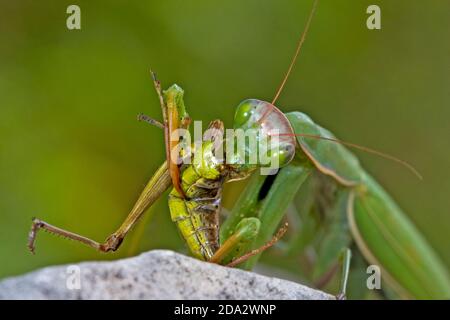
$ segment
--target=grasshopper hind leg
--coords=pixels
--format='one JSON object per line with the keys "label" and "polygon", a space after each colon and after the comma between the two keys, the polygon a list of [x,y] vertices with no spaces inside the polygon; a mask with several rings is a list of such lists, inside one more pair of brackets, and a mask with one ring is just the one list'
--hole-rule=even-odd
{"label": "grasshopper hind leg", "polygon": [[98,242],[86,237],[69,231],[52,225],[40,219],[33,218],[30,232],[28,238],[28,247],[33,254],[34,252],[37,233],[41,229],[50,233],[64,237],[68,239],[80,242],[101,252],[107,252],[116,251],[119,247],[128,233],[139,220],[146,211],[168,188],[171,184],[166,161],[158,169],[149,181],[136,202],[134,206],[119,228],[113,233],[102,243]]}
{"label": "grasshopper hind leg", "polygon": [[87,245],[99,251],[104,252],[114,251],[118,249],[123,240],[123,237],[113,234],[107,238],[107,239],[104,243],[100,243],[91,239],[69,231],[63,229],[52,225],[46,222],[36,218],[32,218],[32,226],[28,236],[28,248],[34,255],[35,251],[35,245],[37,233],[41,229],[50,233],[61,236],[68,239],[78,241]]}

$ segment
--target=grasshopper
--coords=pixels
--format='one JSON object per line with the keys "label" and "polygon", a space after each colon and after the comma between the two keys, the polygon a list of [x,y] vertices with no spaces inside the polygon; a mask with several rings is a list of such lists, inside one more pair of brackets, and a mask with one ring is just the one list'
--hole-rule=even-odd
{"label": "grasshopper", "polygon": [[[377,151],[337,139],[332,133],[321,127],[301,112],[282,113],[275,105],[299,54],[318,1],[314,4],[288,70],[271,103],[254,99],[245,100],[237,106],[234,121],[234,129],[259,129],[259,138],[276,138],[276,148],[263,149],[267,156],[278,161],[280,169],[275,175],[260,175],[255,172],[263,163],[250,164],[245,161],[254,151],[246,147],[243,156],[230,157],[223,163],[217,160],[213,150],[214,141],[223,135],[224,127],[220,120],[211,121],[209,128],[213,132],[209,138],[201,143],[190,165],[183,162],[187,154],[175,150],[178,144],[188,147],[177,133],[177,129],[188,129],[190,122],[183,100],[183,90],[176,84],[164,91],[153,73],[153,78],[163,115],[163,123],[143,115],[138,118],[164,129],[166,160],[153,175],[122,225],[102,243],[52,225],[38,219],[33,219],[28,244],[29,249],[34,252],[36,235],[39,228],[75,240],[103,252],[116,251],[128,233],[152,204],[172,185],[169,197],[170,214],[193,256],[205,261],[250,269],[256,264],[262,251],[275,244],[286,233],[286,224],[276,231],[298,194],[303,195],[299,215],[303,222],[299,230],[292,238],[287,252],[304,252],[312,243],[318,249],[314,278],[319,278],[318,285],[328,282],[336,271],[336,261],[342,268],[339,298],[344,298],[350,271],[351,247],[368,262],[381,268],[384,282],[396,297],[424,299],[435,298],[450,298],[450,282],[447,271],[433,250],[391,197],[361,166],[358,160],[346,147],[352,147],[396,161],[418,174],[408,163]],[[219,216],[222,186],[226,182],[247,178],[254,173],[226,221],[220,225]],[[326,217],[317,223],[317,213]],[[276,136],[271,133],[275,127],[278,131]]]}
{"label": "grasshopper", "polygon": [[[184,91],[176,84],[163,91],[156,75],[152,72],[155,88],[160,99],[163,116],[163,123],[144,115],[139,115],[138,119],[143,120],[163,129],[165,134],[166,154],[167,159],[156,172],[147,184],[129,215],[118,230],[107,238],[103,244],[88,238],[51,225],[39,219],[34,219],[30,233],[28,247],[34,253],[36,233],[40,229],[80,242],[103,252],[116,251],[127,234],[147,209],[173,184],[173,188],[169,195],[169,207],[172,221],[176,224],[190,251],[198,259],[230,266],[234,266],[255,255],[273,245],[286,231],[287,226],[283,226],[273,238],[258,249],[246,253],[251,243],[255,240],[260,228],[260,220],[255,217],[244,217],[237,225],[232,235],[223,243],[219,244],[219,217],[223,183],[230,181],[244,179],[256,169],[258,164],[247,164],[238,156],[228,158],[226,163],[218,162],[213,152],[214,141],[223,135],[224,126],[221,120],[213,120],[208,127],[213,131],[211,140],[201,143],[199,152],[193,153],[193,164],[178,166],[180,154],[173,152],[180,140],[176,129],[187,129],[191,121],[186,111],[183,100]],[[292,127],[283,113],[279,109],[264,121],[264,125],[284,127],[291,134],[275,145],[276,152],[269,148],[268,153],[277,158],[281,165],[287,165],[294,156],[296,144]],[[244,157],[247,157],[252,150],[246,147]],[[271,107],[276,108],[271,105],[264,105],[264,110]],[[240,106],[246,108],[246,100]]]}

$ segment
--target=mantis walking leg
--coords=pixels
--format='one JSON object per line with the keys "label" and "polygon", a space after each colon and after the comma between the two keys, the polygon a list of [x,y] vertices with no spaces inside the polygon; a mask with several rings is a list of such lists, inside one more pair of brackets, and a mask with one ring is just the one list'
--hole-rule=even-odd
{"label": "mantis walking leg", "polygon": [[348,279],[349,275],[350,267],[351,256],[351,252],[349,248],[345,248],[342,253],[341,260],[342,270],[340,286],[339,293],[336,297],[338,300],[342,300],[346,299],[346,292]]}

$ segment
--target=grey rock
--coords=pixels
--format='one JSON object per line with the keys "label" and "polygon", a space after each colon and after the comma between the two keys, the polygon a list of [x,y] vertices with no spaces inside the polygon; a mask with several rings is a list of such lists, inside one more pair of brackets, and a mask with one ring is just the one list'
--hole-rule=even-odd
{"label": "grey rock", "polygon": [[[259,275],[254,273],[203,262],[171,251],[161,250],[155,250],[131,258],[109,262],[86,262],[77,264],[47,267],[21,276],[8,278],[0,282],[0,299],[235,299],[239,300],[250,299],[335,299],[330,295],[293,282]],[[74,274],[79,271],[78,282]]]}

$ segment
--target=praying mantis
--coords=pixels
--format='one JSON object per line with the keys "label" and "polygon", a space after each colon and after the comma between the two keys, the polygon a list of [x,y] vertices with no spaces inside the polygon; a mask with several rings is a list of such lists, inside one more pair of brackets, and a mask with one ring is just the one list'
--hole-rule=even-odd
{"label": "praying mantis", "polygon": [[[52,225],[34,218],[27,246],[34,253],[37,231],[42,229],[80,242],[102,252],[116,251],[126,236],[147,210],[172,185],[169,195],[169,207],[172,219],[194,257],[210,262],[249,269],[255,265],[262,251],[273,245],[283,236],[288,227],[282,224],[286,212],[300,194],[302,203],[298,211],[302,222],[297,234],[293,236],[291,250],[303,251],[311,243],[318,243],[317,274],[327,280],[336,270],[336,261],[340,262],[342,273],[339,297],[344,297],[350,270],[351,248],[353,243],[366,261],[381,268],[383,281],[398,297],[419,299],[450,298],[450,281],[446,269],[432,249],[387,192],[362,168],[358,160],[346,147],[355,147],[390,158],[401,163],[414,171],[407,163],[373,150],[342,141],[301,112],[282,113],[275,104],[298,56],[317,4],[316,0],[288,71],[272,102],[251,99],[245,100],[237,106],[234,121],[234,130],[257,129],[256,141],[272,140],[270,146],[257,144],[257,150],[278,163],[279,168],[275,175],[259,175],[257,169],[266,163],[250,163],[246,160],[256,151],[244,142],[244,155],[226,156],[224,162],[218,161],[213,146],[223,136],[224,126],[219,119],[209,124],[210,137],[192,148],[195,152],[190,163],[185,162],[190,144],[180,138],[177,129],[188,129],[191,121],[184,105],[182,89],[175,84],[164,91],[153,73],[153,78],[163,115],[163,123],[143,115],[139,118],[164,130],[166,159],[151,178],[122,225],[102,243]],[[249,178],[250,180],[227,219],[220,224],[219,216],[222,186],[225,182]],[[228,146],[234,142],[234,138],[222,142]],[[325,217],[318,223],[317,214]]]}

